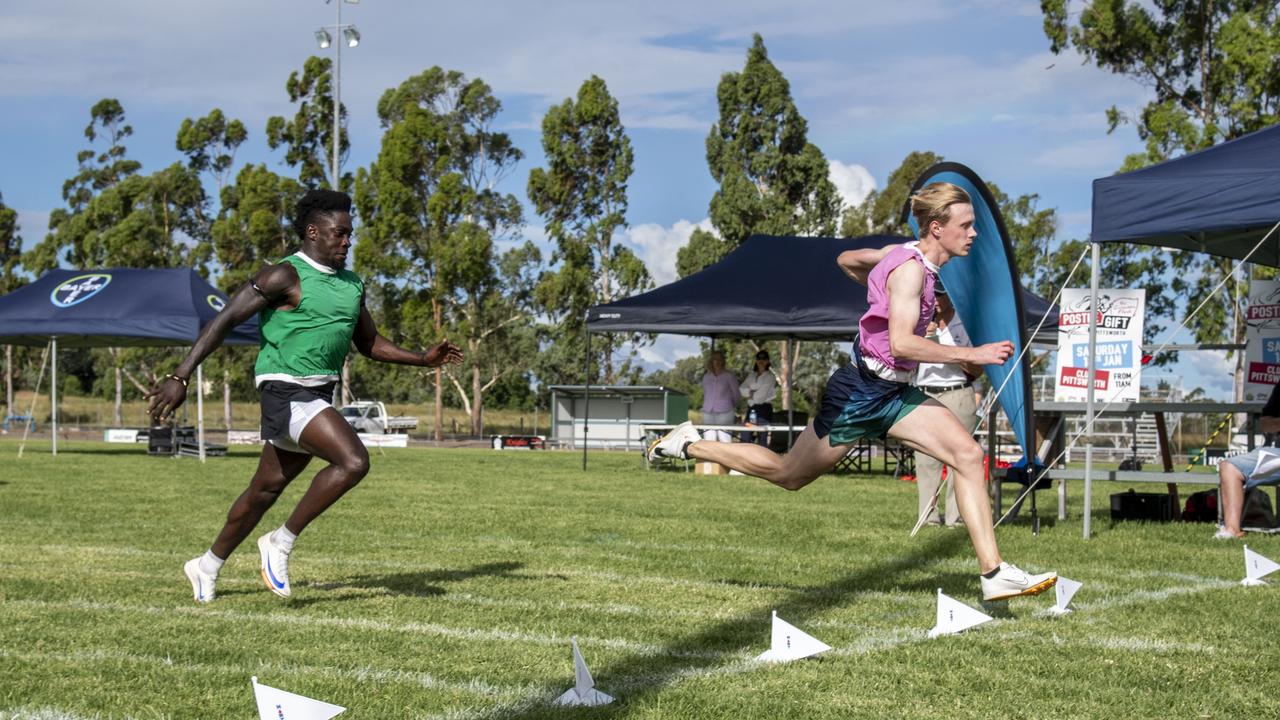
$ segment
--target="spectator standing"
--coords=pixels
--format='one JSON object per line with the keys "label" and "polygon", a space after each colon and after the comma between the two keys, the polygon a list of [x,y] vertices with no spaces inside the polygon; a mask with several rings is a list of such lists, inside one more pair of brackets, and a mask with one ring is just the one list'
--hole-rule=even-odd
{"label": "spectator standing", "polygon": [[[702,420],[705,425],[729,425],[734,423],[735,417],[734,412],[739,397],[738,382],[735,376],[726,369],[725,354],[721,351],[712,351],[708,365],[708,372],[702,377],[703,395]],[[710,430],[703,433],[705,439],[731,443],[732,438],[726,430]]]}
{"label": "spectator standing", "polygon": [[[963,364],[921,362],[917,369],[915,384],[919,389],[951,410],[967,432],[972,433],[978,422],[976,396],[972,383],[979,368],[966,368]],[[971,342],[944,288],[939,284],[935,285],[936,307],[934,319],[926,331],[926,337],[946,346],[971,347]],[[942,480],[943,463],[923,453],[916,453],[916,468],[918,499],[918,514],[929,512],[926,523],[938,527],[943,524],[944,518],[934,497]],[[945,502],[945,525],[954,528],[962,523],[955,497],[955,482],[948,484]]]}
{"label": "spectator standing", "polygon": [[[773,417],[773,403],[777,390],[777,380],[771,370],[771,364],[768,352],[762,348],[755,356],[754,369],[748,373],[739,388],[741,396],[746,399],[748,406],[747,423],[762,425],[771,424]],[[768,446],[768,434],[764,432],[744,433],[743,442],[753,442],[762,446]]]}

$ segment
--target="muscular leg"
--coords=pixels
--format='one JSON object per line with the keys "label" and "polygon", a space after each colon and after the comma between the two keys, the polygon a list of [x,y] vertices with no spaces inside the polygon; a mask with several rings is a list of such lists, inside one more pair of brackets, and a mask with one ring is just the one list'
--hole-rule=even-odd
{"label": "muscular leg", "polygon": [[1241,471],[1230,462],[1223,461],[1219,463],[1220,493],[1220,498],[1222,506],[1224,529],[1238,537],[1245,537],[1241,527],[1241,522],[1243,509],[1245,477]]}
{"label": "muscular leg", "polygon": [[688,455],[696,459],[719,463],[745,474],[765,479],[788,490],[798,490],[834,466],[849,449],[845,446],[831,446],[827,440],[818,438],[811,422],[797,439],[791,450],[785,455],[779,455],[765,447],[747,443],[723,443],[707,441],[694,442],[688,446]]}
{"label": "muscular leg", "polygon": [[264,446],[258,467],[247,489],[238,497],[229,510],[226,523],[211,547],[212,552],[219,558],[226,559],[253,530],[267,510],[271,507],[288,484],[301,473],[310,460],[310,455],[291,452],[280,449],[268,442]]}
{"label": "muscular leg", "polygon": [[336,410],[330,407],[325,409],[309,422],[303,430],[299,439],[299,446],[330,464],[317,473],[310,486],[286,522],[285,527],[295,535],[300,534],[307,525],[363,479],[369,470],[368,452],[355,432]]}
{"label": "muscular leg", "polygon": [[952,468],[958,508],[969,534],[978,559],[981,572],[986,573],[999,566],[1001,559],[995,538],[983,469],[983,452],[952,412],[935,400],[929,400],[898,421],[890,430],[889,434],[916,450],[931,456]]}

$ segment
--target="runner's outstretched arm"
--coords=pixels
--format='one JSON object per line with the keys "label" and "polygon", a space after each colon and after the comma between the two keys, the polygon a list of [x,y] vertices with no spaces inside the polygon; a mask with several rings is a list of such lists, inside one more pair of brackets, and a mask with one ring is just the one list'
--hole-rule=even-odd
{"label": "runner's outstretched arm", "polygon": [[171,414],[186,400],[187,382],[197,366],[223,342],[232,329],[263,309],[297,301],[300,285],[296,270],[289,264],[267,266],[233,294],[226,305],[211,322],[204,327],[193,346],[172,374],[160,379],[143,398],[149,401],[148,414],[158,422]]}
{"label": "runner's outstretched arm", "polygon": [[445,339],[422,352],[412,351],[398,346],[379,334],[371,315],[362,301],[359,316],[353,336],[353,343],[361,354],[376,361],[427,367],[439,367],[444,365],[460,363],[463,359],[463,354],[460,348]]}

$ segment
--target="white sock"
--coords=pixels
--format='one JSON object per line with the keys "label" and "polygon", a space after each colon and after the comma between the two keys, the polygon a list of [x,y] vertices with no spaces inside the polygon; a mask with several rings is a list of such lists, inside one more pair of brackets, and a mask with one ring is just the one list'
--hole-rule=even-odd
{"label": "white sock", "polygon": [[214,555],[211,550],[207,550],[198,560],[198,565],[201,572],[205,574],[217,576],[225,560]]}
{"label": "white sock", "polygon": [[291,551],[297,536],[282,525],[272,533],[271,540],[277,547],[286,552]]}

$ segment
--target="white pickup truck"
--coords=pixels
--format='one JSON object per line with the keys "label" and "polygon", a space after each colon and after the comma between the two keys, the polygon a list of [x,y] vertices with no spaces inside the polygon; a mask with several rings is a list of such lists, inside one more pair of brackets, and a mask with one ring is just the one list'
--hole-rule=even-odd
{"label": "white pickup truck", "polygon": [[383,403],[375,401],[357,401],[342,407],[339,412],[357,432],[375,434],[406,433],[418,426],[418,418],[410,416],[389,416]]}

